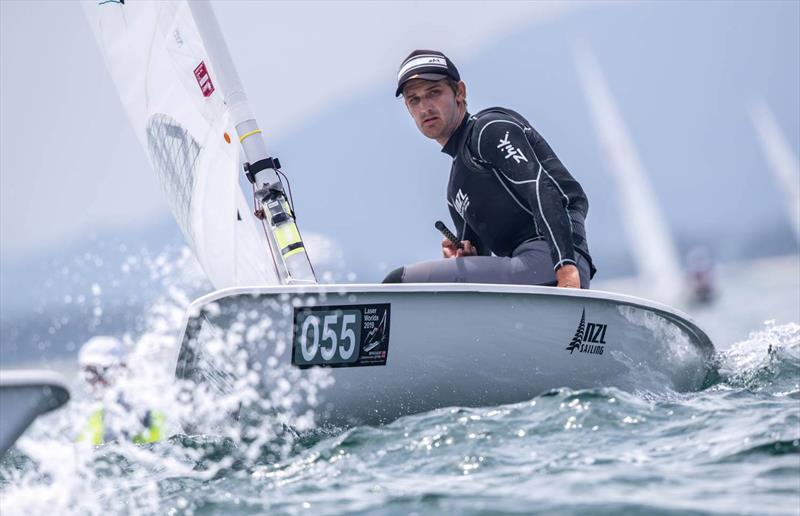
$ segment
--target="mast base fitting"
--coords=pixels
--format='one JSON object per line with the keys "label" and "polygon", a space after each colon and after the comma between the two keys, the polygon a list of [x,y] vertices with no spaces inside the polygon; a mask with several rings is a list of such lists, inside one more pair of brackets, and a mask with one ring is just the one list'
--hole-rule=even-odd
{"label": "mast base fitting", "polygon": [[283,199],[287,198],[285,192],[281,183],[272,183],[274,184],[265,185],[255,192],[256,197],[263,203],[267,203],[270,201]]}
{"label": "mast base fitting", "polygon": [[253,184],[256,184],[256,175],[263,170],[270,169],[278,170],[282,167],[278,158],[269,157],[258,161],[251,164],[246,161],[243,165],[247,179]]}

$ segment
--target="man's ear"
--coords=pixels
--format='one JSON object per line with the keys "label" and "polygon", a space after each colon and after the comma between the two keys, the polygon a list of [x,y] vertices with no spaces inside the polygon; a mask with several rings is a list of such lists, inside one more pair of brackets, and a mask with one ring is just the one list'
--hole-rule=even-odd
{"label": "man's ear", "polygon": [[456,92],[456,97],[457,101],[464,102],[466,99],[466,86],[464,82],[465,81],[459,81],[457,85]]}

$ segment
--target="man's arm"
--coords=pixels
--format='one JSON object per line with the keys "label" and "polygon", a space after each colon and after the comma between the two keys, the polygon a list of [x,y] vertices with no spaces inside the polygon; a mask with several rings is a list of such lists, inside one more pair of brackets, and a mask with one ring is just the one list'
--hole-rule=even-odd
{"label": "man's arm", "polygon": [[476,123],[470,143],[470,151],[482,161],[488,163],[505,187],[526,205],[522,208],[530,212],[537,226],[549,245],[559,286],[579,287],[580,283],[573,244],[571,223],[566,207],[568,199],[554,181],[530,144],[521,125],[500,115],[486,115]]}

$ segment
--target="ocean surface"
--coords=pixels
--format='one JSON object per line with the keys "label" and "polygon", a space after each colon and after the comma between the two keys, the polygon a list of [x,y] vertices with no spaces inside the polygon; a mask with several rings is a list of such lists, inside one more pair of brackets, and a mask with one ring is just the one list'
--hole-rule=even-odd
{"label": "ocean surface", "polygon": [[[216,435],[177,434],[158,444],[111,443],[97,448],[74,441],[94,405],[76,372],[74,357],[81,340],[97,332],[118,335],[131,349],[131,377],[120,385],[131,399],[154,404],[170,416],[216,418],[220,408],[190,406],[170,384],[170,372],[159,368],[159,354],[174,343],[187,303],[205,287],[182,252],[125,262],[128,268],[147,270],[141,290],[153,294],[135,316],[109,316],[126,311],[103,297],[115,287],[96,278],[59,297],[63,310],[49,309],[38,315],[39,325],[21,317],[5,323],[4,335],[20,340],[37,334],[39,340],[29,347],[4,347],[3,368],[18,364],[53,367],[69,378],[76,396],[68,406],[37,421],[0,462],[0,513],[4,516],[18,514],[263,514],[800,514],[800,267],[797,256],[719,269],[720,293],[715,305],[686,308],[713,337],[719,354],[708,387],[698,393],[627,392],[611,388],[573,390],[562,386],[519,404],[475,408],[451,407],[403,418],[385,426],[298,432],[265,415],[252,418],[246,424],[230,423]],[[74,264],[66,273],[87,272]]]}

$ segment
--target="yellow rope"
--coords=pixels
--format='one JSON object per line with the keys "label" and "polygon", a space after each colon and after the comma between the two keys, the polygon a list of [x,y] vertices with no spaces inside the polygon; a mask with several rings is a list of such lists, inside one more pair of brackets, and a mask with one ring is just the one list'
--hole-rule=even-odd
{"label": "yellow rope", "polygon": [[252,135],[263,132],[260,130],[262,129],[257,129],[246,133],[239,138],[240,142],[240,143],[244,141],[243,140]]}

